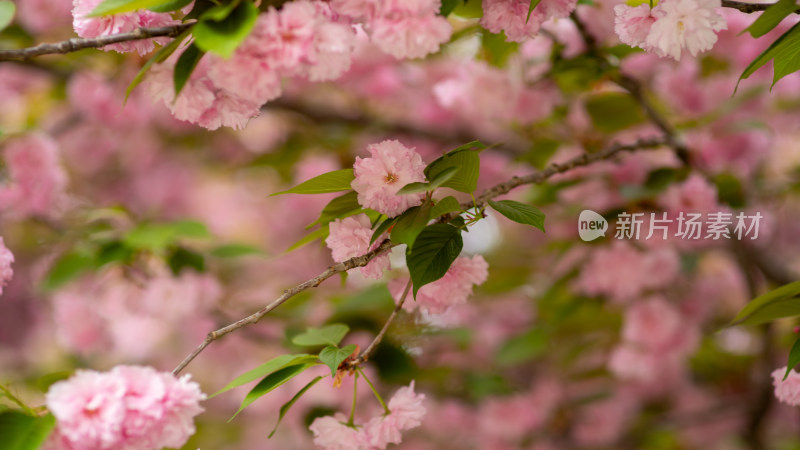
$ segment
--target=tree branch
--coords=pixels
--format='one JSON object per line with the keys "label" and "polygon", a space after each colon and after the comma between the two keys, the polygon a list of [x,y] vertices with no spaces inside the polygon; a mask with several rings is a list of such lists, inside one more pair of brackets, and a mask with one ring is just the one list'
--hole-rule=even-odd
{"label": "tree branch", "polygon": [[[731,0],[722,0],[721,5],[723,7],[729,8],[736,9],[742,12],[750,14],[754,12],[763,11],[770,7],[774,5],[774,3],[750,3]],[[794,13],[800,12],[799,10]]]}
{"label": "tree branch", "polygon": [[50,54],[64,54],[90,48],[100,48],[112,44],[161,37],[175,37],[193,26],[196,22],[192,21],[171,26],[148,28],[139,28],[133,31],[94,38],[75,38],[55,43],[47,43],[21,49],[9,50],[0,50],[0,61],[25,60],[34,57]]}
{"label": "tree branch", "polygon": [[[379,247],[372,251],[365,254],[334,265],[330,267],[316,277],[306,281],[286,291],[274,301],[253,314],[218,330],[210,332],[202,343],[175,368],[172,373],[176,376],[209,345],[214,341],[245,326],[256,323],[265,315],[299,293],[319,285],[327,279],[337,274],[354,268],[366,266],[371,260],[395,246],[388,239],[383,241]],[[514,177],[510,180],[486,190],[476,199],[476,204],[481,206],[487,203],[489,199],[505,194],[517,187],[528,184],[540,184],[555,175],[602,160],[610,158],[621,152],[655,148],[668,145],[664,139],[641,139],[632,144],[614,144],[607,149],[600,152],[589,154],[582,154],[563,163],[553,163],[543,170],[521,177]],[[473,207],[473,203],[469,202],[461,206],[466,209]],[[401,301],[396,310],[403,305]]]}
{"label": "tree branch", "polygon": [[401,309],[412,286],[412,282],[410,278],[405,287],[401,297],[389,317],[380,331],[366,349],[356,358],[348,362],[349,368],[354,368],[367,361],[377,348],[378,344],[382,341],[391,324]]}

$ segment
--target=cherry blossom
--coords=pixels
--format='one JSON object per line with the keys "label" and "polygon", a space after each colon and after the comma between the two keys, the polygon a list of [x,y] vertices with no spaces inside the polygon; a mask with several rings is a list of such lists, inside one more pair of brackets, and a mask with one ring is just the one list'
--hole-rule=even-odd
{"label": "cherry blossom", "polygon": [[398,191],[404,186],[412,182],[425,182],[424,170],[425,166],[419,154],[395,140],[389,140],[369,145],[367,149],[371,156],[366,158],[356,157],[354,165],[355,178],[351,185],[358,194],[358,202],[366,208],[373,209],[391,218],[399,215],[412,206],[418,205],[424,197],[424,193],[397,195]]}

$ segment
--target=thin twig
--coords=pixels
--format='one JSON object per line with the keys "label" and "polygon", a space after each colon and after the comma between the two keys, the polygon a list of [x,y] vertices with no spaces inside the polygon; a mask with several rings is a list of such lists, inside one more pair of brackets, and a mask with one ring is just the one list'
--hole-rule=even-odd
{"label": "thin twig", "polygon": [[[174,376],[179,373],[210,344],[221,337],[250,324],[256,323],[265,315],[299,293],[311,288],[319,286],[322,282],[336,274],[355,268],[367,265],[371,260],[395,246],[388,240],[384,240],[378,248],[365,254],[331,266],[319,275],[292,288],[287,290],[274,301],[253,314],[218,330],[210,332],[202,343],[179,364],[173,371]],[[562,163],[553,163],[543,170],[521,177],[514,177],[508,181],[486,190],[476,199],[476,205],[481,206],[485,204],[491,199],[506,193],[517,187],[528,184],[538,184],[555,175],[611,157],[624,151],[631,151],[661,147],[668,144],[664,139],[641,139],[632,144],[615,144],[603,151],[590,154],[584,154]],[[466,207],[472,207],[474,203],[470,202]]]}
{"label": "thin twig", "polygon": [[139,28],[133,31],[94,38],[74,38],[55,43],[47,43],[21,49],[7,50],[0,50],[0,61],[25,60],[34,57],[50,54],[64,54],[90,48],[100,48],[112,44],[161,37],[175,37],[195,25],[195,21],[170,26],[149,28]]}
{"label": "thin twig", "polygon": [[349,362],[349,367],[355,367],[367,361],[377,348],[377,347],[383,339],[390,326],[402,307],[412,286],[412,282],[410,278],[405,287],[401,297],[390,315],[380,331],[366,349],[355,359]]}
{"label": "thin twig", "polygon": [[[774,3],[750,3],[731,0],[722,0],[721,5],[723,7],[729,8],[736,9],[742,12],[750,14],[754,12],[763,11],[770,7],[774,5]],[[800,10],[794,12],[799,14]]]}

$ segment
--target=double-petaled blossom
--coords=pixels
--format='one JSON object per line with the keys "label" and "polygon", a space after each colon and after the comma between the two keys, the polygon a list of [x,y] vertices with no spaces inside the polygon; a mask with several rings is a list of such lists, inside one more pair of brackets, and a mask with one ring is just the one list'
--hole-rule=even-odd
{"label": "double-petaled blossom", "polygon": [[504,32],[508,41],[521,42],[526,39],[537,35],[542,24],[549,19],[568,17],[577,5],[577,0],[541,0],[528,16],[531,2],[527,0],[483,0],[483,16],[480,23],[486,29],[494,33]]}
{"label": "double-petaled blossom", "polygon": [[178,378],[168,373],[161,373],[149,367],[133,366],[118,366],[108,372],[81,370],[68,380],[59,382],[51,386],[46,396],[46,404],[57,420],[57,436],[54,440],[54,447],[75,450],[103,450],[120,449],[143,450],[181,447],[195,431],[193,418],[204,410],[198,403],[206,397],[188,375]]}
{"label": "double-petaled blossom", "polygon": [[[480,285],[485,282],[488,277],[488,264],[482,256],[476,255],[471,257],[460,257],[456,259],[443,277],[436,281],[425,285],[420,288],[414,300],[407,299],[404,304],[404,308],[410,311],[419,308],[426,314],[444,314],[450,307],[464,303],[471,294],[475,285]],[[404,280],[397,279],[390,282],[389,287],[394,297],[399,299],[402,294],[405,284]]]}
{"label": "double-petaled blossom", "polygon": [[647,51],[679,60],[684,50],[695,56],[700,52],[711,49],[717,40],[717,32],[727,29],[727,23],[718,10],[721,6],[720,0],[664,0],[651,9],[647,4],[634,7],[619,4],[615,8],[615,30],[621,41],[629,45],[642,48]]}
{"label": "double-petaled blossom", "polygon": [[[370,244],[373,232],[369,218],[364,214],[336,220],[329,225],[330,233],[325,242],[331,250],[334,261],[342,262],[354,257],[363,255],[379,246],[382,241],[380,237]],[[385,270],[390,268],[389,254],[383,254],[374,258],[365,266],[360,268],[361,274],[368,278],[379,279]]]}
{"label": "double-petaled blossom", "polygon": [[357,157],[354,166],[355,179],[351,183],[352,188],[358,193],[358,201],[363,207],[372,209],[390,217],[396,217],[411,207],[419,204],[424,197],[424,193],[417,193],[398,195],[397,192],[404,186],[413,182],[425,182],[424,170],[425,166],[420,155],[411,148],[406,147],[397,140],[387,140],[379,143],[372,144],[367,147],[371,157],[363,158]]}
{"label": "double-petaled blossom", "polygon": [[0,210],[7,214],[20,216],[35,215],[50,216],[64,199],[64,192],[67,182],[67,176],[60,164],[57,145],[51,138],[43,135],[31,134],[9,141],[2,153],[7,169],[10,182],[4,185],[0,185]]}
{"label": "double-petaled blossom", "polygon": [[795,406],[800,405],[800,374],[794,370],[790,371],[788,376],[784,381],[783,379],[787,369],[788,368],[784,367],[774,371],[771,375],[773,379],[774,391],[775,396],[780,402]]}

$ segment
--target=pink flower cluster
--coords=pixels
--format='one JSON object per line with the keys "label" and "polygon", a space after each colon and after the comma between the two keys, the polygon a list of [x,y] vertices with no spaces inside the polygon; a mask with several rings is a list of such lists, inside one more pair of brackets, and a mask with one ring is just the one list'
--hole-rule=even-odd
{"label": "pink flower cluster", "polygon": [[775,397],[781,402],[792,406],[796,406],[800,405],[800,374],[793,369],[789,373],[788,377],[784,381],[783,378],[787,368],[783,367],[772,372],[773,384],[775,388]]}
{"label": "pink flower cluster", "polygon": [[70,379],[56,383],[51,386],[46,396],[46,405],[57,419],[58,435],[54,444],[55,448],[74,450],[110,450],[114,449],[147,450],[167,447],[180,449],[195,431],[193,418],[204,410],[198,403],[206,398],[196,383],[191,381],[189,374],[177,379],[171,374],[158,372],[150,367],[134,366],[118,366],[106,373],[87,370],[80,370]]}
{"label": "pink flower cluster", "polygon": [[164,64],[154,66],[148,79],[151,97],[164,102],[176,118],[213,130],[223,126],[242,129],[251,117],[257,116],[262,104],[281,96],[281,76],[299,76],[314,81],[335,80],[349,68],[356,35],[350,25],[339,22],[337,17],[326,2],[299,0],[284,4],[280,11],[273,8],[260,15],[252,32],[228,60],[209,54],[198,65],[178,97],[174,100],[173,77],[174,57]]}
{"label": "pink flower cluster", "polygon": [[34,215],[50,216],[63,198],[67,180],[66,175],[59,162],[57,145],[51,138],[41,135],[28,135],[9,141],[5,148],[3,154],[7,167],[10,184],[0,185],[0,210],[12,214],[21,216]]}
{"label": "pink flower cluster", "polygon": [[438,15],[441,5],[440,0],[332,0],[332,5],[335,11],[356,21],[362,22],[372,41],[382,51],[399,59],[408,58],[420,58],[437,51],[441,44],[449,40],[453,29],[446,19]]}
{"label": "pink flower cluster", "polygon": [[2,237],[0,237],[0,296],[3,292],[3,288],[6,284],[13,276],[13,270],[11,266],[14,261],[14,256],[10,250],[5,245]]}
{"label": "pink flower cluster", "polygon": [[[453,306],[464,303],[468,297],[472,294],[473,286],[483,284],[488,277],[488,264],[482,256],[477,255],[470,257],[460,257],[455,260],[448,271],[442,278],[419,289],[415,302],[408,298],[404,304],[404,308],[410,312],[419,307],[424,313],[437,315],[445,313]],[[398,279],[390,282],[389,288],[395,298],[399,299],[402,294],[406,281]]]}
{"label": "pink flower cluster", "polygon": [[413,148],[408,148],[396,140],[387,140],[376,144],[372,144],[367,147],[371,156],[366,158],[357,157],[354,166],[355,179],[350,185],[358,194],[358,201],[363,207],[372,209],[390,217],[396,217],[411,207],[419,204],[424,197],[424,193],[397,195],[397,191],[411,182],[421,182],[425,181],[424,169],[425,165],[420,155],[415,152]]}
{"label": "pink flower cluster", "polygon": [[483,16],[479,22],[482,26],[493,33],[504,32],[508,41],[521,42],[527,38],[537,36],[542,24],[549,19],[566,18],[576,8],[577,0],[541,0],[528,19],[528,13],[531,2],[527,0],[483,0]]}
{"label": "pink flower cluster", "polygon": [[663,0],[652,9],[646,4],[633,7],[623,4],[615,5],[615,30],[621,41],[631,46],[639,47],[647,51],[679,60],[684,49],[694,56],[703,51],[711,49],[717,40],[716,32],[727,29],[727,23],[718,10],[721,6],[720,0]]}
{"label": "pink flower cluster", "polygon": [[626,241],[617,240],[609,246],[601,248],[595,251],[582,269],[578,282],[579,288],[588,295],[608,295],[611,300],[622,303],[628,302],[639,296],[648,289],[656,289],[666,286],[677,276],[680,266],[679,256],[674,249],[667,247],[656,248],[645,251],[638,250]]}
{"label": "pink flower cluster", "polygon": [[[133,31],[141,27],[159,27],[179,24],[180,21],[173,19],[169,13],[158,13],[147,10],[140,10],[127,13],[98,17],[87,17],[104,0],[73,0],[73,28],[80,37],[91,38]],[[169,38],[156,38],[119,43],[108,45],[101,49],[106,51],[111,50],[119,52],[129,52],[136,51],[142,56],[154,50],[154,41],[162,45],[170,40]]]}
{"label": "pink flower cluster", "polygon": [[314,443],[326,450],[361,450],[384,449],[390,444],[399,444],[402,440],[401,432],[420,426],[427,410],[423,404],[425,396],[414,392],[414,381],[409,386],[400,388],[388,402],[389,413],[374,417],[365,424],[351,427],[346,424],[347,419],[340,413],[333,416],[327,416],[318,418],[311,424],[310,429],[314,435]]}
{"label": "pink flower cluster", "polygon": [[[370,242],[373,232],[369,218],[363,214],[336,220],[329,225],[330,233],[325,242],[331,250],[334,261],[342,262],[351,258],[363,255],[379,246],[382,240],[379,236],[372,245]],[[367,278],[380,279],[384,270],[390,268],[389,254],[384,254],[374,258],[365,266],[360,268],[361,274]]]}
{"label": "pink flower cluster", "polygon": [[699,331],[695,325],[687,322],[678,309],[669,304],[664,298],[654,297],[634,304],[626,312],[622,333],[623,341],[614,351],[609,362],[609,369],[620,378],[641,382],[646,384],[663,382],[675,378],[681,366],[683,358],[695,349],[699,342]]}

